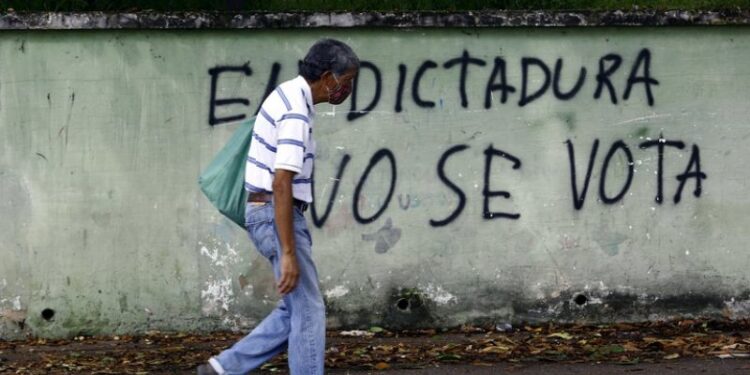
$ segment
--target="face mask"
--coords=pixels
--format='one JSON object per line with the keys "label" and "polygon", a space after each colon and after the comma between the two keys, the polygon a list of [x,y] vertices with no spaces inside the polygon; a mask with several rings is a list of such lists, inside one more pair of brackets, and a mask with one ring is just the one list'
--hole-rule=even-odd
{"label": "face mask", "polygon": [[337,86],[333,90],[327,89],[329,98],[328,101],[330,104],[337,105],[342,103],[348,96],[351,92],[352,88],[351,82],[345,85],[341,85],[336,77],[333,78],[337,81]]}

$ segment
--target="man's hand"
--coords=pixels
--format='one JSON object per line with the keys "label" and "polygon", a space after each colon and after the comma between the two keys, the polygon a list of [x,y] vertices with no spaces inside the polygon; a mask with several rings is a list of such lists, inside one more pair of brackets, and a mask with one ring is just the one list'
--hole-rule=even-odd
{"label": "man's hand", "polygon": [[275,220],[281,246],[281,253],[280,266],[281,276],[277,287],[279,292],[283,295],[290,293],[296,287],[299,276],[299,269],[296,254],[296,246],[294,237],[293,216],[292,205],[293,201],[292,188],[292,181],[295,174],[294,172],[282,169],[277,169],[274,176],[273,187],[275,216]]}
{"label": "man's hand", "polygon": [[294,254],[284,253],[281,258],[280,271],[281,269],[281,277],[278,286],[278,292],[283,295],[290,293],[296,287],[299,277],[299,269],[296,257]]}

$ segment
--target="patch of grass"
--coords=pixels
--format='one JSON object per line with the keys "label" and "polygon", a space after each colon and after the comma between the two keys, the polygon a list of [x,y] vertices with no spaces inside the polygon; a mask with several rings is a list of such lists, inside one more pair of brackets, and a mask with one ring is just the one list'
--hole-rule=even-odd
{"label": "patch of grass", "polygon": [[628,10],[636,6],[642,9],[655,9],[659,10],[674,9],[696,10],[750,8],[750,0],[654,0],[650,1],[616,0],[440,0],[381,0],[376,2],[369,0],[192,0],[16,0],[4,1],[0,0],[0,9],[12,8],[18,11],[133,11],[140,10],[173,11],[203,10],[214,11],[363,11],[416,11],[420,10],[453,11],[495,9],[520,10],[604,10],[619,9]]}

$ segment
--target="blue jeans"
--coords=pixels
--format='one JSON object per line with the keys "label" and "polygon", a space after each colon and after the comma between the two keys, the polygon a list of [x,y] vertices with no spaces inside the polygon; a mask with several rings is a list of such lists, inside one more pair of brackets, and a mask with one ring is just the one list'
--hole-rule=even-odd
{"label": "blue jeans", "polygon": [[[294,208],[293,220],[297,262],[299,266],[299,282],[292,292],[284,296],[277,306],[252,332],[210,361],[217,372],[228,374],[244,374],[258,367],[287,348],[290,373],[294,375],[309,375],[324,374],[325,333],[325,306],[320,292],[317,271],[311,256],[312,241],[304,216],[300,210]],[[280,278],[280,266],[281,248],[274,220],[274,209],[271,203],[264,204],[248,204],[245,215],[248,234],[259,253],[270,261],[277,283]]]}

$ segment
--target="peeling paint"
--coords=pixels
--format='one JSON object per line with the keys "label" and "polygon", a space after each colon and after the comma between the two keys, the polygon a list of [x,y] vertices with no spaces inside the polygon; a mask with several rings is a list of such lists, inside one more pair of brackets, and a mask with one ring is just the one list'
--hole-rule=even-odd
{"label": "peeling paint", "polygon": [[225,267],[231,262],[236,261],[239,255],[234,248],[227,244],[226,245],[226,253],[216,248],[209,249],[205,246],[201,246],[200,253],[205,256],[209,258],[214,266],[221,267]]}
{"label": "peeling paint", "polygon": [[16,296],[12,298],[7,299],[9,298],[0,299],[0,306],[3,305],[10,305],[13,310],[20,310],[22,309],[21,298],[20,296]]}
{"label": "peeling paint", "polygon": [[421,293],[428,299],[434,302],[439,305],[446,305],[450,303],[457,303],[458,301],[457,297],[441,287],[441,286],[432,284],[428,284],[425,286],[419,286],[418,288]]}
{"label": "peeling paint", "polygon": [[258,323],[257,320],[249,318],[240,314],[232,314],[224,317],[222,321],[223,326],[228,327],[233,332],[239,332],[246,329],[246,328],[255,326]]}
{"label": "peeling paint", "polygon": [[230,302],[233,300],[234,294],[232,287],[232,279],[227,279],[217,280],[210,278],[205,284],[205,289],[201,291],[201,296],[203,303],[202,312],[207,315],[218,313],[222,311],[228,311]]}
{"label": "peeling paint", "polygon": [[202,312],[206,315],[221,314],[230,310],[230,305],[235,302],[235,294],[233,288],[233,276],[231,267],[240,261],[240,256],[233,246],[227,243],[223,243],[223,248],[218,244],[210,248],[203,243],[199,243],[200,247],[200,254],[209,259],[212,267],[212,272],[204,284],[204,288],[201,292],[202,308]]}
{"label": "peeling paint", "polygon": [[21,298],[20,296],[16,296],[12,301],[12,305],[13,309],[17,310],[21,310]]}
{"label": "peeling paint", "polygon": [[339,298],[344,296],[349,293],[349,289],[342,285],[339,285],[325,292],[326,297],[330,299],[333,298]]}
{"label": "peeling paint", "polygon": [[735,319],[741,317],[745,317],[750,316],[750,299],[738,300],[733,297],[729,300],[724,302],[725,308],[724,315],[730,318]]}

